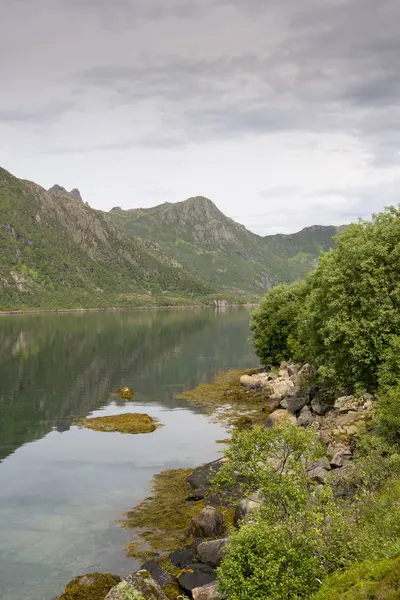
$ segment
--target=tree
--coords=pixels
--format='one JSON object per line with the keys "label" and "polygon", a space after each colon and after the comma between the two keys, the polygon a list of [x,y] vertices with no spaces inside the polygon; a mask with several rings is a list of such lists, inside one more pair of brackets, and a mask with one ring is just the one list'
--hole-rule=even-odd
{"label": "tree", "polygon": [[257,354],[264,365],[271,363],[277,364],[292,357],[293,353],[293,343],[297,337],[298,320],[302,309],[302,304],[306,294],[307,286],[305,282],[296,282],[290,285],[285,284],[273,288],[264,296],[259,307],[251,314],[250,326],[252,333],[252,343]]}
{"label": "tree", "polygon": [[361,221],[350,226],[337,237],[337,248],[321,256],[319,267],[308,277],[308,291],[303,315],[299,328],[300,341],[306,346],[309,359],[317,366],[322,374],[333,379],[337,386],[346,386],[369,390],[376,389],[382,364],[386,361],[385,352],[400,328],[400,210],[392,207],[373,217],[371,222]]}

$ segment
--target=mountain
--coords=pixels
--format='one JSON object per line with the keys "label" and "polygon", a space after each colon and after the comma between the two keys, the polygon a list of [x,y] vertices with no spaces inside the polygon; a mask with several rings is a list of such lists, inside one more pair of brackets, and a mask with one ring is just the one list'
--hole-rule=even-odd
{"label": "mountain", "polygon": [[58,184],[47,190],[34,183],[19,179],[0,167],[0,309],[36,308],[119,307],[165,304],[185,304],[202,301],[208,303],[215,298],[238,299],[256,298],[274,284],[293,281],[305,276],[317,263],[320,252],[332,246],[337,228],[314,226],[292,235],[258,236],[224,215],[210,199],[195,197],[175,204],[167,203],[148,209],[123,210],[117,206],[108,213],[90,208],[76,188],[69,192]]}
{"label": "mountain", "polygon": [[0,169],[0,308],[35,307],[57,307],[134,305],[166,293],[176,296],[203,296],[213,291],[210,286],[191,273],[174,258],[166,254],[163,248],[151,241],[136,238],[123,231],[109,214],[92,209],[81,201],[79,191],[67,192],[58,185],[48,191],[31,182],[17,179],[4,169]]}
{"label": "mountain", "polygon": [[317,264],[319,254],[333,246],[333,236],[339,231],[336,227],[313,226],[292,235],[258,236],[224,215],[211,200],[203,197],[195,197],[175,204],[167,203],[149,209],[135,209],[124,211],[117,207],[109,211],[112,218],[129,233],[150,240],[156,240],[165,247],[167,252],[218,290],[236,293],[261,293],[276,283],[290,282],[303,277]]}

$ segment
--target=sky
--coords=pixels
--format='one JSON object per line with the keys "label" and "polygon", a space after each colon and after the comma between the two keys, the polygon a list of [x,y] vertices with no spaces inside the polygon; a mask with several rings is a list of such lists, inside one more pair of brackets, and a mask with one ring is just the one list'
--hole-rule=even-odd
{"label": "sky", "polygon": [[223,212],[261,235],[293,232],[311,224],[338,225],[365,218],[391,204],[397,204],[400,174],[400,0],[0,0],[0,165],[17,176],[29,179],[47,188],[57,183],[69,189],[77,187],[90,206],[107,210],[117,205],[127,209],[180,201],[200,194],[212,199]]}

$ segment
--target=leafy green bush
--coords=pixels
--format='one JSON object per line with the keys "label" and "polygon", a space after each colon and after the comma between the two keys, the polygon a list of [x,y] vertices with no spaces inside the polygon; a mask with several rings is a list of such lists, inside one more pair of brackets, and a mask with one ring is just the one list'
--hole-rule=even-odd
{"label": "leafy green bush", "polygon": [[261,301],[260,305],[251,315],[250,327],[253,335],[252,342],[255,350],[261,361],[265,365],[269,363],[276,364],[292,357],[294,344],[297,338],[297,331],[299,316],[302,309],[302,303],[305,297],[307,288],[305,282],[296,282],[290,285],[285,284],[272,288]]}
{"label": "leafy green bush", "polygon": [[231,539],[229,551],[217,573],[218,583],[223,596],[232,600],[291,600],[297,600],[308,597],[318,586],[318,580],[322,575],[322,570],[317,558],[313,552],[313,546],[306,534],[294,535],[278,523],[273,526],[262,521],[243,526]]}
{"label": "leafy green bush", "polygon": [[377,427],[380,434],[387,442],[398,447],[400,446],[400,382],[396,386],[390,387],[385,390],[380,392],[378,399],[378,408]]}

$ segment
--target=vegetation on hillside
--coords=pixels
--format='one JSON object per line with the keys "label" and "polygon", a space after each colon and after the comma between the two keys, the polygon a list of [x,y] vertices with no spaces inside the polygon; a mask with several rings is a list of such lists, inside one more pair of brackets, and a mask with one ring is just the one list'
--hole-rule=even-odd
{"label": "vegetation on hillside", "polygon": [[62,197],[55,195],[32,183],[17,179],[4,170],[0,168],[0,309],[38,308],[125,307],[159,303],[163,305],[184,303],[185,299],[205,297],[212,292],[212,287],[192,274],[155,243],[135,238],[123,232],[109,215],[92,209],[69,195]]}
{"label": "vegetation on hillside", "polygon": [[393,600],[400,597],[400,359],[400,210],[392,207],[377,215],[369,222],[360,221],[339,235],[336,249],[322,256],[319,267],[301,284],[278,287],[268,293],[252,316],[251,324],[254,346],[262,362],[275,364],[284,359],[310,362],[316,369],[315,385],[328,388],[332,394],[371,392],[378,397],[376,419],[355,437],[355,453],[351,464],[342,471],[339,481],[333,474],[322,488],[307,477],[308,465],[316,463],[320,454],[319,440],[311,427],[305,430],[290,424],[270,429],[261,428],[234,432],[231,444],[226,454],[229,460],[216,477],[217,483],[227,485],[239,482],[247,495],[258,493],[261,508],[233,536],[228,553],[217,574],[222,595],[230,600],[348,600]]}
{"label": "vegetation on hillside", "polygon": [[218,290],[225,292],[229,290],[238,294],[261,293],[275,284],[294,281],[303,278],[317,264],[319,254],[333,246],[333,239],[337,232],[336,227],[311,227],[292,235],[283,235],[260,237],[227,217],[207,198],[198,197],[174,204],[168,203],[148,209],[136,209],[127,211],[117,210],[111,211],[111,216],[127,231],[136,236],[161,243],[168,253]]}

